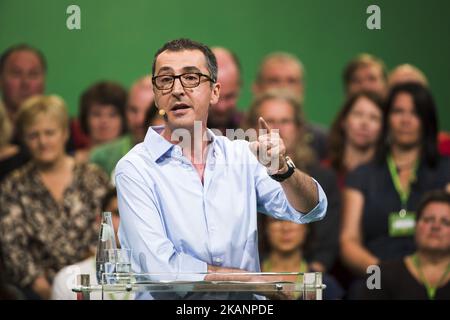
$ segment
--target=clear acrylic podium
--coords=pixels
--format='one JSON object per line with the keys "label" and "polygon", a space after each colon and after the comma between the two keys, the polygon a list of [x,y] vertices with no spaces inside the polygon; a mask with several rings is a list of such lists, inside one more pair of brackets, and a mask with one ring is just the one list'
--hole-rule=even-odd
{"label": "clear acrylic podium", "polygon": [[90,300],[92,292],[100,292],[102,298],[109,293],[124,293],[129,292],[138,297],[147,295],[153,299],[194,299],[198,300],[205,299],[281,299],[304,300],[321,300],[325,286],[322,282],[322,274],[317,272],[309,273],[271,273],[186,273],[180,274],[158,273],[139,274],[135,273],[103,273],[103,285],[92,284],[88,274],[78,275],[78,285],[71,290],[77,294],[78,300]]}

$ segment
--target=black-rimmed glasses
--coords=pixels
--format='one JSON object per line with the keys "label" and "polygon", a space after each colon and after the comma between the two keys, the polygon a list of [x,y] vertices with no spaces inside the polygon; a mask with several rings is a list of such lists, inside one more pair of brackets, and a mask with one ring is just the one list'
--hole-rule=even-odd
{"label": "black-rimmed glasses", "polygon": [[207,75],[200,73],[185,73],[178,75],[165,75],[153,76],[152,81],[153,85],[159,90],[171,90],[174,85],[175,79],[179,78],[181,83],[184,88],[193,88],[199,86],[202,81],[202,77],[206,77],[207,81],[216,82],[212,78]]}

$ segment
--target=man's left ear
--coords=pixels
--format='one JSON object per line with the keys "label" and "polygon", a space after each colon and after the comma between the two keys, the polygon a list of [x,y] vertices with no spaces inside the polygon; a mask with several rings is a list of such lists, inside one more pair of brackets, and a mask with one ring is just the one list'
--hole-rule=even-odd
{"label": "man's left ear", "polygon": [[211,95],[210,104],[212,104],[213,105],[218,103],[220,95],[220,83],[215,83],[213,86]]}

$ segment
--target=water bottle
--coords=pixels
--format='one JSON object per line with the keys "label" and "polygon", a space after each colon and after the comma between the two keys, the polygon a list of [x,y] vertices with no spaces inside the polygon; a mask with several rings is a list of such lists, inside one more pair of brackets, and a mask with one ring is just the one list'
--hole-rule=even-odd
{"label": "water bottle", "polygon": [[108,261],[108,249],[117,249],[115,234],[112,222],[112,217],[111,212],[103,212],[99,235],[97,248],[96,259],[96,275],[98,283],[102,284],[104,280],[102,276],[104,272],[111,272],[105,269],[105,265]]}

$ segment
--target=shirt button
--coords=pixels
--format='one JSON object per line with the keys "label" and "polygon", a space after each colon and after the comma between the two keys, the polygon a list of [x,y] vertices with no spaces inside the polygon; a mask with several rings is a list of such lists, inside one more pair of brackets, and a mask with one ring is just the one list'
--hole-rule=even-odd
{"label": "shirt button", "polygon": [[222,264],[223,260],[224,259],[217,257],[219,258],[215,258],[214,261],[215,263],[219,265]]}

